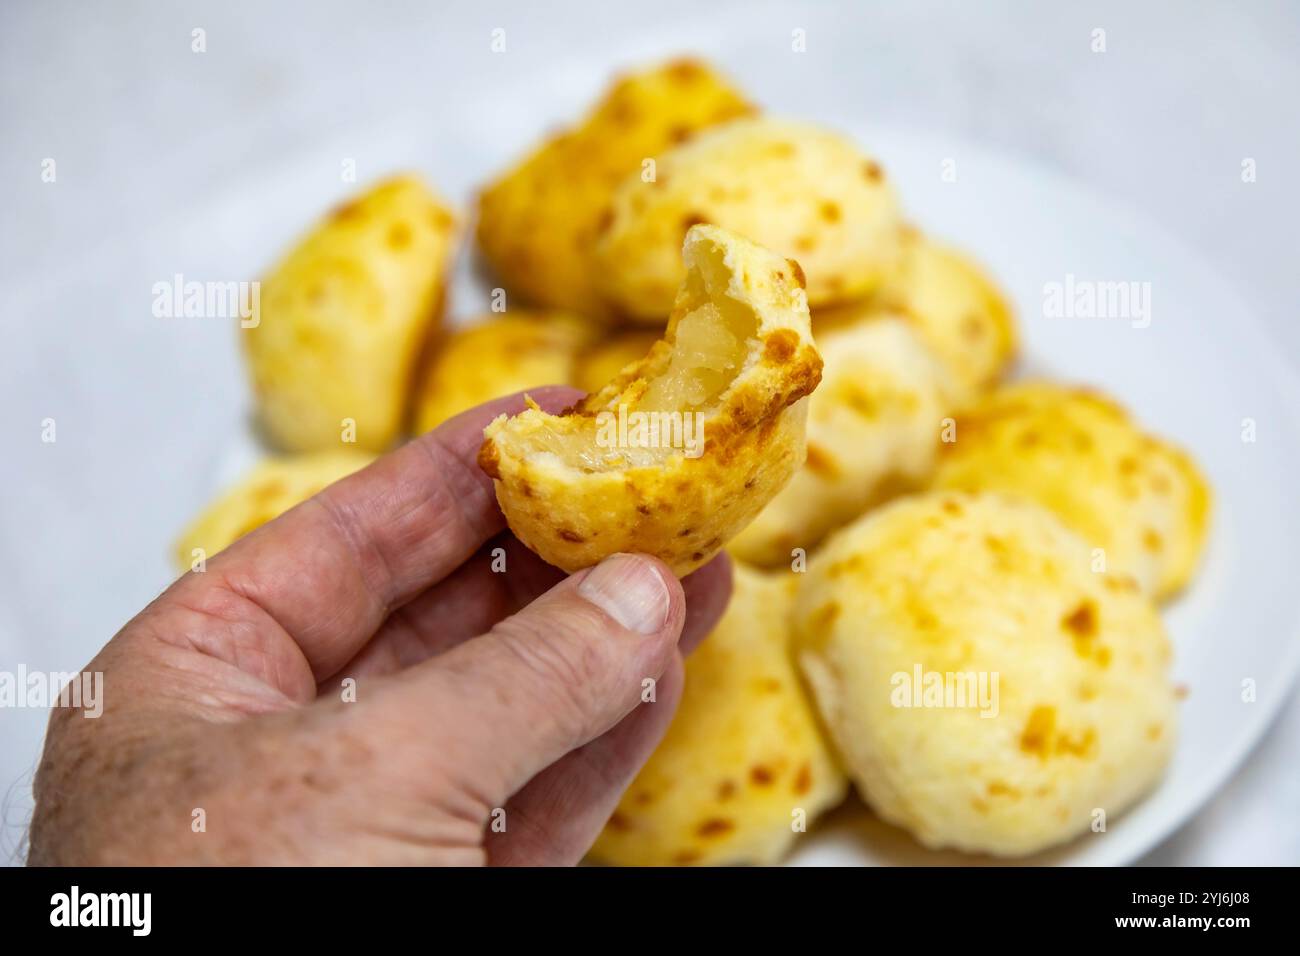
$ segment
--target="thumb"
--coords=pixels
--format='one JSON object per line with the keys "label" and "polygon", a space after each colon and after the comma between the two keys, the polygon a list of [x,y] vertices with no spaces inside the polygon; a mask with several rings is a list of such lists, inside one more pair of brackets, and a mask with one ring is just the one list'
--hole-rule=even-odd
{"label": "thumb", "polygon": [[446,775],[471,786],[476,794],[498,806],[537,774],[568,753],[609,731],[641,702],[644,690],[671,667],[686,612],[681,585],[663,563],[643,555],[615,554],[591,569],[576,573],[488,632],[399,675],[386,702],[392,716],[404,714],[439,732],[414,736],[431,749],[423,755]]}

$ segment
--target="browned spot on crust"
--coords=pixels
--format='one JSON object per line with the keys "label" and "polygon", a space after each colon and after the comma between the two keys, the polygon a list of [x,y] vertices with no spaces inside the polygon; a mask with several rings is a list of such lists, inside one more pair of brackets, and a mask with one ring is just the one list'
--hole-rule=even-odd
{"label": "browned spot on crust", "polygon": [[480,468],[491,478],[495,480],[501,480],[499,453],[494,442],[486,439],[478,451],[477,462]]}
{"label": "browned spot on crust", "polygon": [[811,767],[806,761],[800,767],[797,773],[794,783],[794,793],[797,795],[803,795],[808,793],[811,789],[813,781]]}
{"label": "browned spot on crust", "polygon": [[611,829],[620,832],[626,832],[631,828],[631,824],[624,815],[616,811],[610,817],[607,824]]}
{"label": "browned spot on crust", "polygon": [[725,780],[720,783],[717,792],[718,799],[724,801],[729,799],[736,793],[737,787],[734,781],[730,780]]}
{"label": "browned spot on crust", "polygon": [[696,828],[697,835],[704,838],[714,838],[722,836],[733,831],[735,827],[734,821],[725,818],[715,817],[704,821]]}
{"label": "browned spot on crust", "polygon": [[1152,552],[1158,552],[1162,549],[1163,543],[1161,536],[1153,529],[1148,528],[1143,531],[1142,542],[1145,549]]}
{"label": "browned spot on crust", "polygon": [[807,288],[806,276],[800,264],[795,259],[786,259],[792,268],[795,280],[799,287],[803,289]]}
{"label": "browned spot on crust", "polygon": [[683,216],[682,223],[682,227],[683,231],[688,230],[695,225],[704,224],[708,222],[707,218],[698,212],[689,212]]}
{"label": "browned spot on crust", "polygon": [[566,541],[574,543],[581,543],[585,540],[582,536],[568,529],[560,529],[556,532],[560,538]]}
{"label": "browned spot on crust", "polygon": [[881,166],[875,160],[869,160],[863,163],[863,175],[869,181],[874,183],[882,180],[884,175]]}
{"label": "browned spot on crust", "polygon": [[389,230],[387,236],[387,243],[390,249],[399,250],[407,248],[411,243],[412,235],[409,225],[404,222],[399,222],[392,225]]}
{"label": "browned spot on crust", "polygon": [[601,211],[595,223],[595,234],[598,236],[607,232],[614,222],[615,215],[612,207],[606,206]]}
{"label": "browned spot on crust", "polygon": [[833,201],[828,200],[822,202],[819,208],[820,213],[823,219],[832,223],[840,221],[842,214],[839,204]]}
{"label": "browned spot on crust", "polygon": [[1096,636],[1098,629],[1097,613],[1096,608],[1092,601],[1085,600],[1061,619],[1061,626],[1079,639],[1090,639]]}
{"label": "browned spot on crust", "polygon": [[1056,718],[1055,708],[1050,706],[1038,706],[1032,710],[1020,737],[1019,746],[1022,751],[1044,760],[1048,757],[1051,740],[1055,730]]}
{"label": "browned spot on crust", "polygon": [[360,200],[354,200],[337,207],[332,213],[330,218],[334,221],[343,222],[358,221],[364,218],[364,211]]}
{"label": "browned spot on crust", "polygon": [[1061,734],[1056,741],[1056,753],[1083,758],[1089,758],[1094,755],[1096,744],[1096,734],[1092,728],[1087,728],[1077,737],[1072,737],[1066,734]]}
{"label": "browned spot on crust", "polygon": [[667,69],[667,75],[675,82],[686,84],[695,83],[705,75],[705,69],[699,61],[684,58],[673,62]]}
{"label": "browned spot on crust", "polygon": [[1111,574],[1106,576],[1103,582],[1105,587],[1109,590],[1120,593],[1138,593],[1139,587],[1135,579],[1126,574]]}
{"label": "browned spot on crust", "polygon": [[812,623],[815,630],[820,630],[832,626],[839,616],[841,608],[838,602],[831,601],[816,610],[812,616]]}
{"label": "browned spot on crust", "polygon": [[750,780],[757,786],[769,786],[774,782],[775,776],[773,772],[767,767],[763,765],[755,765],[750,770]]}
{"label": "browned spot on crust", "polygon": [[673,856],[673,861],[674,865],[685,866],[698,862],[701,858],[701,854],[695,851],[682,851]]}
{"label": "browned spot on crust", "polygon": [[834,478],[839,472],[838,464],[832,455],[817,444],[809,442],[807,446],[806,466],[810,471],[819,476],[828,479]]}

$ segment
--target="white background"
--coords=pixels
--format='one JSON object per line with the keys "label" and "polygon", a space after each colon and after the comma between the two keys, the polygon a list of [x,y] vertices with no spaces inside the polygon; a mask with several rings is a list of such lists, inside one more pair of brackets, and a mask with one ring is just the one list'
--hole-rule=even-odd
{"label": "white background", "polygon": [[[678,52],[701,52],[733,70],[743,87],[773,112],[918,131],[1022,155],[1076,177],[1145,212],[1213,262],[1263,320],[1293,364],[1300,356],[1297,173],[1300,163],[1300,5],[1277,3],[693,3],[659,0],[653,3],[24,3],[5,0],[0,12],[0,315],[5,334],[0,364],[0,669],[72,670],[170,580],[165,547],[154,527],[179,528],[214,488],[194,475],[220,472],[245,433],[246,396],[229,328],[159,323],[150,316],[151,283],[183,271],[207,279],[253,278],[286,242],[341,192],[340,163],[354,157],[361,181],[389,172],[395,144],[420,143],[424,152],[405,160],[461,201],[488,170],[588,103],[613,70]],[[1265,741],[1216,799],[1145,863],[1300,863],[1300,704],[1291,702]],[[0,856],[10,856],[29,810],[28,777],[38,752],[42,713],[0,710],[0,786],[6,793]],[[552,116],[519,107],[510,94],[542,86],[554,95]],[[252,205],[271,189],[292,212],[270,230]],[[59,443],[40,444],[40,421],[58,421]],[[507,30],[507,53],[489,52],[490,31]],[[789,51],[794,28],[807,30],[807,53]],[[207,53],[191,52],[191,30],[206,29]],[[1242,185],[1241,162],[1257,162],[1258,182]],[[57,161],[57,183],[41,183],[41,162]],[[1095,28],[1106,30],[1106,53],[1089,50]]]}

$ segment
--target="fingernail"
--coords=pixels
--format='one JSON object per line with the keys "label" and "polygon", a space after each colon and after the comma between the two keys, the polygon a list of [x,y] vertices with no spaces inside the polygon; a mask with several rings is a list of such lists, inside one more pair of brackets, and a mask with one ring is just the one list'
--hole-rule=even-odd
{"label": "fingernail", "polygon": [[638,556],[627,554],[615,554],[607,558],[589,572],[578,587],[578,594],[601,609],[625,628],[643,634],[656,634],[665,624],[670,609],[670,598],[667,586],[659,571],[650,561]]}

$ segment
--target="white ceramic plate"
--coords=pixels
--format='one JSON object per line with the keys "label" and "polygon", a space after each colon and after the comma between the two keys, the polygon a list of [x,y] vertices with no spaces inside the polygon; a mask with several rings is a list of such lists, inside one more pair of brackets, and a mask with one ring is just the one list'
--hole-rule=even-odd
{"label": "white ceramic plate", "polygon": [[[192,513],[254,458],[243,376],[230,323],[202,319],[160,320],[150,316],[151,285],[176,273],[211,281],[257,276],[291,238],[345,191],[331,157],[352,155],[361,141],[376,175],[391,168],[420,167],[449,194],[464,202],[475,184],[526,146],[539,117],[571,115],[587,93],[578,84],[558,92],[540,84],[512,96],[507,112],[478,110],[473,102],[445,103],[435,124],[427,113],[303,148],[303,154],[269,161],[263,174],[155,221],[127,243],[70,264],[63,279],[18,291],[14,312],[42,320],[18,326],[19,346],[0,355],[5,397],[0,413],[16,434],[49,415],[58,421],[58,443],[20,442],[11,447],[18,473],[28,478],[23,500],[4,503],[0,516],[0,668],[74,670],[170,580],[167,545]],[[1130,862],[1184,821],[1225,779],[1263,732],[1300,664],[1300,629],[1292,589],[1300,552],[1300,513],[1292,505],[1294,477],[1300,469],[1300,387],[1232,290],[1170,235],[1078,184],[1014,158],[902,130],[858,129],[842,118],[843,127],[885,160],[914,222],[975,252],[1009,290],[1019,307],[1028,369],[1062,379],[1093,383],[1121,398],[1145,425],[1188,446],[1208,472],[1217,494],[1208,558],[1189,592],[1166,612],[1177,649],[1176,678],[1188,688],[1177,755],[1160,789],[1109,829],[1034,861],[1097,864]],[[850,806],[805,840],[793,860],[798,864],[962,862],[961,856],[925,852],[901,833]],[[1123,319],[1047,319],[1042,310],[1043,284],[1067,277],[1151,283],[1151,324],[1142,329]],[[6,800],[3,851],[14,846],[27,812],[26,778],[38,752],[44,714],[9,710],[0,721],[0,786],[16,780]],[[452,294],[457,314],[473,314],[487,302],[481,282],[465,261]],[[957,183],[940,177],[947,158],[956,158]],[[1243,419],[1254,420],[1258,440],[1242,442]],[[1255,704],[1242,701],[1246,679],[1256,682]]]}
{"label": "white ceramic plate", "polygon": [[[1165,618],[1176,648],[1175,679],[1185,687],[1179,744],[1172,764],[1159,789],[1101,834],[1091,834],[1027,863],[1118,864],[1134,860],[1181,824],[1227,779],[1276,714],[1300,665],[1300,615],[1292,595],[1300,544],[1300,515],[1293,505],[1295,472],[1300,465],[1300,385],[1236,294],[1203,262],[1157,226],[1069,179],[1014,158],[920,135],[876,129],[862,139],[883,156],[914,219],[930,231],[966,246],[986,262],[1016,300],[1024,341],[1023,373],[1094,384],[1117,396],[1145,426],[1188,447],[1208,474],[1217,496],[1207,558],[1189,590],[1166,610]],[[801,864],[989,862],[983,858],[925,851],[903,833],[849,807],[807,840],[793,860]],[[1044,285],[1065,282],[1068,274],[1079,280],[1150,282],[1150,324],[1123,318],[1047,318],[1044,307]],[[943,180],[939,172],[948,157],[959,157],[957,185]],[[1246,419],[1254,422],[1255,442],[1245,441]]]}

